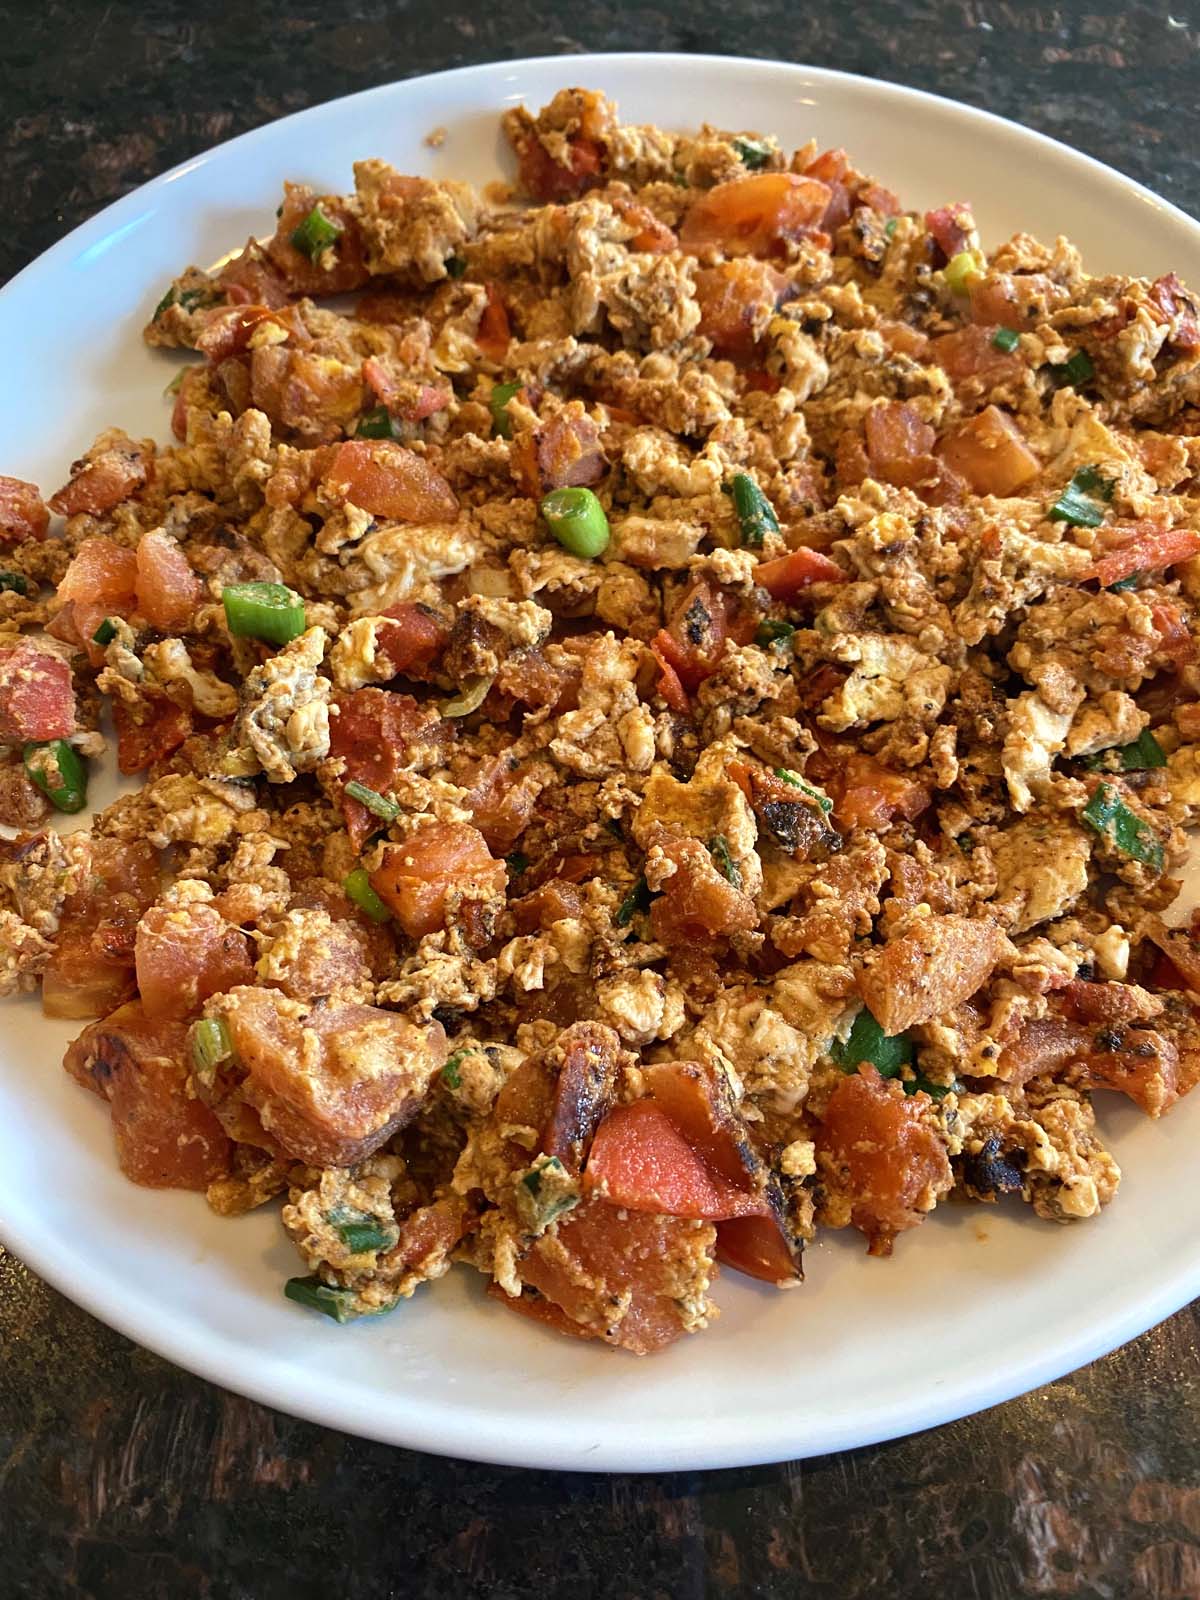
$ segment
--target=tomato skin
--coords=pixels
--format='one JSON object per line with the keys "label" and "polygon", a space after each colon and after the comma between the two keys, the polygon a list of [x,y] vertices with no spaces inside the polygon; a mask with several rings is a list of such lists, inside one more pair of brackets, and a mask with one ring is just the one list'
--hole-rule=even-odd
{"label": "tomato skin", "polygon": [[651,643],[650,647],[659,666],[658,691],[670,709],[680,715],[691,716],[691,702],[677,670],[671,659],[672,643],[669,635],[660,630]]}
{"label": "tomato skin", "polygon": [[739,257],[712,267],[698,270],[695,277],[696,294],[701,313],[699,332],[709,339],[715,353],[740,361],[749,361],[756,350],[757,339],[783,295],[788,280],[768,263],[750,257]]}
{"label": "tomato skin", "polygon": [[122,841],[101,839],[93,841],[91,866],[86,878],[64,907],[54,951],[43,977],[42,1004],[44,1015],[72,1019],[104,1017],[133,995],[134,938],[138,921],[159,892],[159,853],[145,840]]}
{"label": "tomato skin", "polygon": [[912,822],[933,800],[929,789],[921,783],[882,765],[866,752],[841,753],[834,758],[837,763],[828,785],[834,799],[833,819],[844,832],[857,827],[879,830],[887,828],[898,815]]}
{"label": "tomato skin", "polygon": [[1165,529],[1150,523],[1135,523],[1129,526],[1127,541],[1100,558],[1083,575],[1083,580],[1097,579],[1105,589],[1138,571],[1162,571],[1177,562],[1190,559],[1200,553],[1200,532],[1185,528]]}
{"label": "tomato skin", "polygon": [[190,623],[203,596],[203,586],[176,542],[161,530],[150,530],[142,536],[135,553],[136,572],[135,595],[138,610],[154,627],[164,632],[180,631]]}
{"label": "tomato skin", "polygon": [[24,480],[0,475],[0,541],[18,543],[28,540],[41,540],[45,538],[49,522],[49,510],[43,502],[37,486]]}
{"label": "tomato skin", "polygon": [[585,1175],[585,1188],[599,1193],[611,1203],[632,1210],[716,1221],[759,1211],[761,1203],[710,1172],[660,1107],[648,1098],[610,1111],[595,1133]]}
{"label": "tomato skin", "polygon": [[816,582],[845,582],[847,575],[837,564],[817,550],[802,547],[785,555],[759,564],[755,570],[755,578],[776,600],[788,601]]}
{"label": "tomato skin", "polygon": [[790,1250],[776,1221],[770,1216],[756,1214],[722,1220],[718,1223],[716,1253],[719,1261],[748,1276],[781,1286],[794,1283],[799,1275],[797,1259]]}
{"label": "tomato skin", "polygon": [[[453,735],[449,724],[418,704],[410,695],[370,687],[337,696],[330,721],[330,753],[344,762],[343,783],[353,779],[385,795],[409,760],[413,745],[432,742],[441,746]],[[343,793],[340,798],[348,832],[356,852],[378,826],[378,820],[358,801]]]}
{"label": "tomato skin", "polygon": [[61,656],[38,648],[30,639],[21,639],[11,647],[0,649],[0,738],[7,742],[44,741],[66,738],[76,729],[76,709],[70,666]]}
{"label": "tomato skin", "polygon": [[395,674],[424,675],[444,646],[447,634],[437,617],[427,609],[410,603],[399,603],[383,613],[384,619],[376,630],[377,650],[390,664]]}
{"label": "tomato skin", "polygon": [[964,201],[932,210],[925,214],[925,225],[942,258],[937,264],[941,265],[970,247],[975,225],[969,204]]}

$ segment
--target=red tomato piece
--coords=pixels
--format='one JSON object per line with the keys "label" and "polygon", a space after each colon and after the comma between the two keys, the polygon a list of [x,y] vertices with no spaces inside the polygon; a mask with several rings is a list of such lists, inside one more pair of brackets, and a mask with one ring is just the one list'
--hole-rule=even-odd
{"label": "red tomato piece", "polygon": [[864,752],[852,752],[839,755],[829,786],[834,799],[833,819],[843,831],[861,827],[877,830],[887,828],[898,815],[911,822],[930,805],[932,795],[925,785],[912,778],[889,769]]}
{"label": "red tomato piece", "polygon": [[931,453],[936,437],[935,430],[923,421],[913,406],[905,402],[887,402],[870,407],[864,418],[866,448],[872,476],[900,487],[914,488],[936,475],[936,464]]}
{"label": "red tomato piece", "polygon": [[1200,325],[1195,304],[1176,273],[1172,272],[1155,280],[1150,287],[1149,297],[1172,326],[1168,341],[1185,352],[1200,348]]}
{"label": "red tomato piece", "polygon": [[147,841],[93,840],[91,868],[85,880],[65,904],[53,955],[43,977],[42,1004],[45,1015],[77,1019],[106,1016],[133,994],[134,938],[138,921],[159,892],[159,854]]}
{"label": "red tomato piece", "polygon": [[388,609],[376,631],[377,652],[386,658],[396,674],[423,675],[444,647],[448,635],[436,615],[425,607],[408,603],[400,603]]}
{"label": "red tomato piece", "polygon": [[75,1079],[109,1099],[120,1168],[132,1182],[151,1187],[202,1190],[231,1170],[232,1144],[211,1111],[188,1092],[187,1028],[178,1021],[148,1019],[141,1005],[132,1001],[86,1029],[68,1049],[63,1065]]}
{"label": "red tomato piece", "polygon": [[1010,417],[996,407],[990,405],[943,438],[938,447],[939,458],[955,473],[966,480],[976,494],[1011,497],[1040,474],[1041,464]]}
{"label": "red tomato piece", "polygon": [[696,272],[696,296],[701,314],[699,332],[710,340],[715,353],[737,360],[749,360],[787,286],[786,278],[767,263],[751,257],[740,257]]}
{"label": "red tomato piece", "polygon": [[[362,236],[358,220],[338,196],[317,196],[308,186],[285,183],[284,197],[274,236],[264,245],[267,255],[289,291],[295,295],[329,295],[351,292],[366,283],[370,275],[365,262]],[[338,236],[330,251],[321,251],[313,258],[292,244],[292,234],[318,204],[321,215],[338,230]]]}
{"label": "red tomato piece", "polygon": [[670,709],[680,715],[689,716],[691,712],[690,699],[671,657],[673,642],[668,634],[660,630],[651,643],[651,649],[659,667],[658,691]]}
{"label": "red tomato piece", "polygon": [[601,1122],[595,1134],[585,1174],[585,1188],[626,1209],[713,1220],[754,1214],[761,1210],[761,1202],[711,1172],[653,1100],[645,1099],[615,1109]]}
{"label": "red tomato piece", "polygon": [[484,355],[495,361],[500,361],[505,354],[512,336],[507,309],[498,288],[492,282],[485,285],[487,298],[477,329],[476,342]]}
{"label": "red tomato piece", "polygon": [[[355,780],[385,795],[392,786],[398,773],[405,768],[415,744],[441,741],[449,737],[448,724],[408,696],[376,688],[367,688],[337,697],[331,718],[330,755],[344,759],[343,781]],[[358,801],[343,795],[342,806],[351,840],[356,851],[379,824],[377,819]]]}
{"label": "red tomato piece", "polygon": [[72,515],[83,512],[100,516],[128,498],[150,478],[151,465],[142,449],[127,438],[120,443],[108,444],[74,465],[70,482],[49,499],[49,508],[57,514]]}
{"label": "red tomato piece", "polygon": [[1180,561],[1191,559],[1200,552],[1200,532],[1185,528],[1166,529],[1151,523],[1135,523],[1120,531],[1126,537],[1124,542],[1100,558],[1083,574],[1084,580],[1097,579],[1105,589],[1138,571],[1159,572]]}
{"label": "red tomato piece", "polygon": [[193,726],[191,714],[169,701],[161,700],[151,703],[143,701],[139,709],[145,713],[142,721],[138,723],[123,702],[113,701],[113,716],[118,738],[118,768],[126,775],[141,772],[170,755],[190,736]]}
{"label": "red tomato piece", "polygon": [[771,172],[733,179],[701,194],[690,206],[679,233],[680,247],[691,254],[717,247],[727,256],[780,254],[786,244],[793,243],[818,230],[831,200],[830,186],[814,178],[790,173]]}
{"label": "red tomato piece", "polygon": [[422,457],[391,441],[355,441],[339,444],[323,477],[324,486],[332,495],[351,502],[371,515],[411,523],[445,523],[454,521],[458,512],[458,500],[446,479]]}
{"label": "red tomato piece", "polygon": [[49,512],[36,485],[20,479],[0,475],[0,539],[18,543],[30,539],[41,540],[46,536],[49,520]]}
{"label": "red tomato piece", "polygon": [[716,1252],[718,1260],[738,1271],[762,1281],[782,1285],[794,1282],[800,1274],[798,1261],[774,1217],[765,1215],[753,1215],[723,1220],[718,1223]]}
{"label": "red tomato piece", "polygon": [[1002,351],[994,345],[993,339],[998,329],[997,325],[983,325],[973,322],[951,332],[930,340],[929,354],[936,363],[941,366],[956,388],[971,379],[988,388],[1018,378],[1024,369],[1024,360],[1018,353]]}
{"label": "red tomato piece", "polygon": [[142,1005],[150,1019],[184,1019],[194,1014],[209,996],[255,980],[249,942],[242,930],[228,924],[213,905],[199,902],[176,907],[152,906],[138,924],[135,946],[135,974]]}
{"label": "red tomato piece", "polygon": [[30,640],[22,639],[13,646],[0,649],[0,738],[7,742],[44,741],[65,738],[75,731],[76,713],[70,666],[63,658],[49,651],[40,649]]}
{"label": "red tomato piece", "polygon": [[176,541],[164,532],[156,529],[145,533],[139,543],[135,555],[136,568],[135,593],[137,608],[152,626],[166,633],[182,629],[191,622],[204,594],[203,586]]}
{"label": "red tomato piece", "polygon": [[817,550],[802,547],[785,555],[759,564],[755,570],[755,579],[777,600],[788,601],[813,584],[820,582],[845,582],[847,575],[835,562]]}
{"label": "red tomato piece", "polygon": [[975,231],[975,222],[968,203],[961,202],[926,212],[924,225],[944,258],[939,265],[971,247],[971,241]]}
{"label": "red tomato piece", "polygon": [[600,181],[604,150],[596,140],[581,134],[569,140],[566,147],[567,160],[565,164],[555,160],[533,132],[518,135],[516,150],[521,188],[532,198],[542,202],[562,202],[574,199]]}
{"label": "red tomato piece", "polygon": [[86,646],[94,666],[102,659],[102,651],[91,643],[96,629],[108,615],[127,616],[134,608],[137,565],[135,553],[103,535],[86,538],[70,563],[57,589],[57,598],[62,608],[55,619],[56,635]]}
{"label": "red tomato piece", "polygon": [[472,898],[486,899],[503,891],[507,878],[504,863],[493,858],[480,832],[467,823],[434,823],[418,830],[403,844],[387,844],[381,864],[370,876],[371,885],[392,910],[406,933],[417,939],[444,926],[447,897],[452,888],[470,886],[478,891]]}

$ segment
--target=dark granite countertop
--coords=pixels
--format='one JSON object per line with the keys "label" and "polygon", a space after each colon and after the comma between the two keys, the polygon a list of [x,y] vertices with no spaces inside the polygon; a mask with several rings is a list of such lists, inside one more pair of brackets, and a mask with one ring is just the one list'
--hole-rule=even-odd
{"label": "dark granite countertop", "polygon": [[[360,1600],[560,1594],[654,1600],[746,1595],[933,1600],[1063,1596],[1083,1600],[1200,1598],[1200,1374],[1195,1306],[1097,1364],[1014,1403],[906,1441],[797,1465],[649,1478],[574,1477],[477,1467],[369,1444],[279,1415],[196,1380],[94,1322],[0,1250],[0,1595],[110,1600],[325,1600],[341,1590]],[[309,104],[393,78],[493,58],[594,49],[673,49],[779,56],[907,82],[1015,117],[1099,157],[1200,215],[1200,35],[1189,4],[1024,4],[1017,0],[743,1],[712,16],[684,6],[537,4],[516,0],[485,9],[383,0],[234,7],[189,0],[1,6],[0,99],[8,114],[0,181],[0,280],[15,272],[76,223],[159,171],[219,140]]]}

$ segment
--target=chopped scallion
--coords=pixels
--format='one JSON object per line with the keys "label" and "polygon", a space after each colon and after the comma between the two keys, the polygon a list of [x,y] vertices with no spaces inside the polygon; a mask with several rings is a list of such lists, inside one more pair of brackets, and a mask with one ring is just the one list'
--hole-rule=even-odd
{"label": "chopped scallion", "polygon": [[26,597],[29,592],[28,580],[21,574],[10,571],[0,571],[0,592],[13,592]]}
{"label": "chopped scallion", "polygon": [[1095,367],[1085,350],[1076,350],[1065,363],[1050,364],[1049,371],[1053,381],[1059,387],[1073,386],[1078,389],[1095,377]]}
{"label": "chopped scallion", "polygon": [[191,1059],[196,1072],[203,1077],[209,1077],[220,1062],[232,1056],[232,1042],[226,1023],[221,1018],[203,1018],[193,1025],[190,1036]]}
{"label": "chopped scallion", "polygon": [[834,1042],[829,1052],[834,1061],[846,1071],[851,1071],[865,1061],[873,1065],[884,1078],[896,1076],[902,1067],[911,1064],[913,1057],[913,1047],[907,1035],[887,1036],[869,1009],[864,1007],[856,1016],[849,1035],[844,1043]]}
{"label": "chopped scallion", "polygon": [[87,788],[87,771],[85,763],[76,750],[64,740],[58,739],[40,743],[26,743],[23,753],[24,768],[29,778],[46,796],[54,808],[70,815],[78,812],[86,806]]}
{"label": "chopped scallion", "polygon": [[650,904],[650,892],[644,876],[639,878],[624,898],[614,917],[615,926],[624,927],[629,925],[635,915],[647,911]]}
{"label": "chopped scallion", "polygon": [[522,386],[518,381],[494,385],[489,398],[489,404],[495,433],[501,438],[512,439],[512,422],[508,412],[508,404],[519,392]]}
{"label": "chopped scallion", "polygon": [[732,145],[743,165],[749,170],[759,170],[766,166],[772,155],[771,146],[764,141],[745,137],[737,137],[732,140]]}
{"label": "chopped scallion", "polygon": [[1122,579],[1107,586],[1107,592],[1111,593],[1131,591],[1136,588],[1140,579],[1145,576],[1144,572],[1139,570]]}
{"label": "chopped scallion", "polygon": [[724,835],[717,834],[710,839],[707,847],[718,870],[736,888],[741,888],[743,880],[741,871],[733,857],[728,840]]}
{"label": "chopped scallion", "polygon": [[280,645],[286,644],[305,631],[305,608],[303,599],[294,591],[281,583],[253,581],[226,585],[221,593],[229,633],[239,637],[250,637]]}
{"label": "chopped scallion", "polygon": [[978,251],[965,249],[951,258],[944,269],[944,277],[947,285],[954,294],[963,295],[968,293],[972,282],[983,274],[985,265]]}
{"label": "chopped scallion", "polygon": [[386,905],[371,884],[367,871],[362,866],[352,870],[343,881],[343,888],[349,899],[373,922],[381,924],[389,919],[390,913]]}
{"label": "chopped scallion", "polygon": [[551,491],[540,502],[541,514],[556,540],[570,553],[582,559],[595,559],[607,549],[610,538],[609,522],[600,501],[591,489],[583,487],[565,487]]}
{"label": "chopped scallion", "polygon": [[796,631],[792,624],[779,620],[768,619],[760,624],[755,635],[755,643],[765,648],[786,646],[791,640]]}
{"label": "chopped scallion", "polygon": [[345,785],[344,793],[361,804],[374,815],[389,823],[395,820],[400,813],[399,805],[368,786],[356,780],[350,780]]}
{"label": "chopped scallion", "polygon": [[376,1216],[346,1205],[339,1205],[330,1210],[326,1217],[347,1249],[356,1255],[368,1252],[390,1249],[398,1237],[398,1231],[394,1225],[389,1226]]}
{"label": "chopped scallion", "polygon": [[458,694],[441,702],[440,709],[442,716],[450,719],[463,717],[477,710],[486,698],[495,679],[490,675],[485,675],[474,679],[463,686]]}
{"label": "chopped scallion", "polygon": [[105,618],[96,629],[92,637],[92,642],[101,647],[106,647],[117,635],[117,627],[112,618]]}
{"label": "chopped scallion", "polygon": [[519,876],[527,870],[530,864],[530,859],[520,851],[514,851],[505,857],[506,866],[513,876]]}
{"label": "chopped scallion", "polygon": [[779,522],[769,501],[752,477],[745,473],[737,473],[726,490],[731,496],[740,527],[742,546],[748,548],[761,548],[767,532],[779,532]]}
{"label": "chopped scallion", "polygon": [[1087,758],[1085,765],[1093,770],[1102,769],[1106,764],[1105,758],[1114,752],[1118,758],[1120,770],[1128,771],[1164,768],[1167,764],[1166,756],[1161,746],[1151,731],[1147,728],[1132,742],[1122,747],[1105,749]]}
{"label": "chopped scallion", "polygon": [[785,782],[799,789],[816,802],[823,813],[828,814],[833,810],[833,800],[820,789],[810,784],[798,774],[788,768],[776,768],[775,775]]}
{"label": "chopped scallion", "polygon": [[461,279],[466,273],[468,264],[464,257],[453,255],[445,260],[444,264],[447,275],[452,279]]}
{"label": "chopped scallion", "polygon": [[320,255],[336,243],[343,230],[323,214],[319,206],[315,206],[290,234],[290,244],[314,263]]}
{"label": "chopped scallion", "polygon": [[359,438],[396,440],[402,436],[386,406],[381,404],[362,414],[355,429],[355,437]]}
{"label": "chopped scallion", "polygon": [[1018,348],[1020,335],[1014,330],[1004,327],[999,327],[993,336],[991,342],[993,347],[1005,353],[1011,353]]}
{"label": "chopped scallion", "polygon": [[356,1296],[352,1290],[327,1285],[315,1276],[301,1278],[294,1278],[287,1281],[284,1287],[285,1296],[303,1306],[320,1312],[341,1324],[355,1319],[360,1313],[355,1306]]}
{"label": "chopped scallion", "polygon": [[1082,819],[1119,851],[1159,872],[1164,866],[1164,850],[1149,824],[1135,814],[1122,800],[1118,791],[1112,784],[1100,783],[1081,813]]}
{"label": "chopped scallion", "polygon": [[458,1090],[461,1086],[461,1063],[468,1052],[466,1048],[461,1048],[454,1051],[448,1058],[442,1070],[441,1076],[447,1087],[453,1090]]}
{"label": "chopped scallion", "polygon": [[1111,500],[1116,480],[1105,477],[1095,466],[1084,466],[1075,472],[1055,503],[1048,509],[1048,520],[1066,522],[1072,525],[1092,528],[1100,526],[1104,517],[1104,508],[1098,501],[1107,502]]}

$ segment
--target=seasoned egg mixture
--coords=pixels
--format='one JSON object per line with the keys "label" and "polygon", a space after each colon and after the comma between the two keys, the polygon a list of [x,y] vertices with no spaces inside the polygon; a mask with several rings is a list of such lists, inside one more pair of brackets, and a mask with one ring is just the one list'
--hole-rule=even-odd
{"label": "seasoned egg mixture", "polygon": [[[944,1200],[1022,1199],[1051,1222],[1092,1217],[1116,1195],[1120,1173],[1095,1124],[1094,1092],[1122,1093],[1156,1118],[1199,1076],[1200,931],[1165,924],[1199,802],[1200,316],[1179,278],[1089,277],[1071,243],[1018,235],[985,256],[967,203],[915,215],[838,151],[705,126],[693,135],[624,124],[602,93],[572,88],[501,119],[519,170],[511,205],[366,159],[348,196],[287,185],[274,232],[210,273],[191,266],[161,296],[145,338],[194,357],[177,371],[170,447],[106,431],[48,501],[19,478],[0,479],[0,787],[3,987],[87,1024],[65,1057],[68,1072],[109,1102],[120,1166],[137,1183],[198,1189],[225,1215],[283,1197],[282,1220],[303,1262],[286,1293],[337,1320],[386,1311],[459,1261],[483,1272],[496,1307],[642,1354],[710,1323],[718,1263],[787,1288],[818,1228],[855,1227],[879,1257]],[[144,781],[75,832],[48,823],[82,808],[107,708],[122,770]]]}

